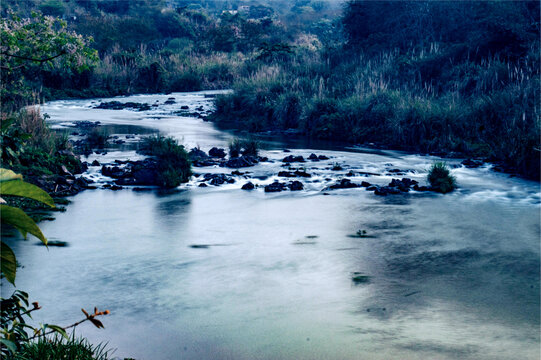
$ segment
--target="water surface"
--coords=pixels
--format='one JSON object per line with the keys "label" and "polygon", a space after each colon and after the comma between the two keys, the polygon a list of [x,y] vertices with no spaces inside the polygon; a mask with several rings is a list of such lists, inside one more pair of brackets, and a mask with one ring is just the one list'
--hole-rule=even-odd
{"label": "water surface", "polygon": [[[539,359],[540,184],[493,172],[487,166],[477,169],[460,168],[458,159],[449,162],[461,188],[450,194],[416,193],[379,197],[363,189],[323,190],[350,171],[377,173],[381,176],[353,176],[351,181],[387,184],[393,176],[387,170],[395,168],[406,170],[406,176],[424,183],[427,169],[436,158],[393,152],[375,152],[337,146],[311,150],[290,140],[291,153],[307,156],[313,152],[331,157],[326,161],[302,164],[313,177],[304,181],[305,191],[265,194],[261,187],[251,192],[239,190],[247,180],[236,176],[236,183],[218,187],[199,188],[197,178],[173,191],[90,190],[73,197],[66,212],[55,214],[57,220],[39,224],[49,239],[69,242],[67,247],[46,249],[30,241],[7,240],[24,266],[17,274],[17,285],[44,307],[35,316],[36,321],[68,324],[81,318],[80,307],[110,309],[112,314],[104,319],[105,331],[86,324],[76,330],[95,342],[108,341],[116,356],[153,359]],[[203,93],[131,96],[114,100],[162,103],[170,96],[176,97],[175,105],[161,105],[148,112],[92,109],[99,102],[89,100],[57,101],[42,106],[54,127],[68,129],[78,120],[99,121],[108,132],[124,140],[129,133],[141,136],[158,131],[178,138],[189,148],[198,146],[207,152],[212,146],[225,146],[232,134],[218,130],[203,120],[173,114],[183,105],[211,110],[211,99]],[[260,186],[273,182],[281,168],[285,144],[275,140],[265,142],[263,154],[272,161],[246,170],[263,179],[249,179]],[[93,154],[86,160],[107,163],[119,159],[136,159],[136,140],[109,149],[106,155]],[[104,182],[97,167],[91,167],[87,175]],[[367,282],[352,282],[355,271],[367,275]],[[204,168],[195,172],[227,172],[232,169]],[[342,164],[344,171],[330,171],[333,164]],[[10,285],[2,284],[3,297],[11,291]],[[368,237],[351,236],[364,229]]]}

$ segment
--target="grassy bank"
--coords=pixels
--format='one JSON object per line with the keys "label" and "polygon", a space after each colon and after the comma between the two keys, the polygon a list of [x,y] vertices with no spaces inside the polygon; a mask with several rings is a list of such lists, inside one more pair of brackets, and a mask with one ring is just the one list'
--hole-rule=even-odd
{"label": "grassy bank", "polygon": [[[521,12],[509,15],[512,20],[493,19],[499,12],[509,10],[509,4],[479,4],[477,24],[467,25],[475,30],[470,40],[465,33],[461,39],[433,41],[434,34],[420,34],[418,38],[404,40],[404,44],[393,42],[400,37],[392,22],[380,29],[381,40],[373,35],[358,35],[357,22],[349,23],[346,15],[343,20],[349,40],[335,48],[325,47],[315,50],[296,48],[294,54],[282,59],[269,61],[254,60],[250,75],[235,82],[234,93],[220,96],[216,100],[217,109],[213,119],[219,125],[256,132],[260,131],[295,129],[312,138],[339,140],[354,143],[373,143],[394,148],[420,152],[480,157],[501,162],[511,171],[538,180],[540,175],[539,37],[535,35],[535,27],[528,29],[529,18]],[[349,6],[362,18],[372,6],[379,7],[384,3],[354,1]],[[410,8],[399,9],[388,14],[400,18],[416,15]],[[526,13],[538,17],[521,3],[516,6],[524,6]],[[505,30],[511,34],[504,38],[500,32]],[[500,39],[498,43],[490,43],[491,38]],[[459,6],[447,10],[463,11]],[[450,34],[438,34],[441,39]],[[449,20],[439,18],[445,24]]]}

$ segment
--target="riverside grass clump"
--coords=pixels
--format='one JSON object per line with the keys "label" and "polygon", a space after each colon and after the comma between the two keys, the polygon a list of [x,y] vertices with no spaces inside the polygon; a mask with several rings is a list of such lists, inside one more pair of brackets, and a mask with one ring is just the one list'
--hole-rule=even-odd
{"label": "riverside grass clump", "polygon": [[3,165],[19,172],[35,176],[59,174],[63,172],[62,166],[72,173],[81,173],[83,166],[79,158],[73,155],[71,145],[68,140],[67,135],[58,133],[50,129],[45,120],[46,116],[42,115],[38,107],[26,107],[17,112],[2,115],[2,125],[0,131],[0,140],[2,147],[0,152]]}
{"label": "riverside grass clump", "polygon": [[437,191],[443,193],[447,193],[453,191],[456,187],[456,178],[450,174],[450,170],[444,162],[435,162],[430,169],[427,177],[428,181],[432,187]]}
{"label": "riverside grass clump", "polygon": [[260,145],[259,141],[256,140],[251,137],[247,139],[243,139],[235,138],[229,141],[228,148],[229,146],[229,154],[231,158],[239,157],[241,153],[243,155],[257,157],[259,152]]}
{"label": "riverside grass clump", "polygon": [[106,344],[93,345],[86,338],[77,338],[74,334],[67,339],[56,335],[52,338],[39,338],[37,341],[24,344],[19,352],[12,356],[6,358],[12,360],[25,360],[34,359],[49,360],[66,359],[89,360],[103,360],[112,359],[111,355],[112,351],[106,348]]}
{"label": "riverside grass clump", "polygon": [[182,144],[181,146],[175,138],[158,135],[146,138],[143,142],[139,151],[140,153],[154,157],[157,161],[158,171],[158,181],[160,185],[165,188],[173,188],[178,186],[182,183],[188,182],[191,176],[191,163],[188,154]]}

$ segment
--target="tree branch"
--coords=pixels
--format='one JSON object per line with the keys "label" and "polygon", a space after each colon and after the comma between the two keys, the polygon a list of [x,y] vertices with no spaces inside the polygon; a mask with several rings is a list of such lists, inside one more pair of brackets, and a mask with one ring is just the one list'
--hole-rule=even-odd
{"label": "tree branch", "polygon": [[43,58],[39,59],[40,58],[34,58],[23,56],[16,55],[3,52],[0,55],[6,56],[29,61],[37,62],[41,63],[49,61],[66,54],[66,53],[67,52],[63,51],[55,55],[51,56],[47,58]]}

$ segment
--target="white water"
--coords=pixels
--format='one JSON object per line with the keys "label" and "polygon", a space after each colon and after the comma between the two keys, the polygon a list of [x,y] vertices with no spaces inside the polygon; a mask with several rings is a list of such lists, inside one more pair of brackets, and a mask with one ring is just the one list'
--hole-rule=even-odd
{"label": "white water", "polygon": [[[424,183],[428,166],[437,158],[391,152],[376,152],[333,146],[321,150],[305,148],[303,142],[267,140],[262,154],[274,161],[246,169],[250,176],[269,176],[264,180],[249,178],[258,185],[272,183],[281,167],[286,144],[295,155],[324,154],[331,160],[302,164],[313,178],[303,180],[305,191],[268,194],[261,187],[251,192],[239,190],[247,180],[238,177],[234,184],[199,189],[197,178],[173,192],[92,189],[73,197],[67,211],[56,215],[56,221],[39,224],[50,240],[68,241],[69,247],[44,249],[31,241],[8,240],[24,267],[18,271],[17,285],[45,308],[34,316],[37,321],[67,324],[80,319],[80,308],[108,308],[113,313],[103,320],[107,329],[99,331],[86,324],[77,331],[96,342],[108,341],[116,356],[146,359],[539,359],[539,282],[540,184],[493,172],[487,166],[479,169],[454,168],[460,188],[451,194],[414,193],[381,197],[362,189],[321,191],[351,170],[382,174],[350,177],[355,182],[388,183],[393,177],[386,172],[394,167],[408,171],[406,176]],[[197,145],[207,152],[212,146],[225,146],[232,136],[199,119],[171,115],[183,105],[210,109],[212,102],[201,93],[173,94],[178,103],[144,112],[93,109],[92,100],[56,101],[43,106],[53,126],[61,128],[81,120],[100,121],[105,129],[125,140],[126,133],[160,132],[178,138],[189,148]],[[104,154],[88,157],[105,163],[137,156],[129,142]],[[140,95],[113,100],[164,104],[167,95]],[[351,281],[353,271],[371,276],[368,284],[355,284]],[[194,169],[199,173],[232,171],[224,168]],[[370,238],[348,237],[363,228]],[[87,175],[103,182],[96,166]],[[344,166],[343,172],[329,170],[336,162]],[[9,295],[10,287],[4,283],[1,296]],[[207,248],[193,248],[189,245],[212,245]],[[447,162],[458,167],[459,160]]]}

